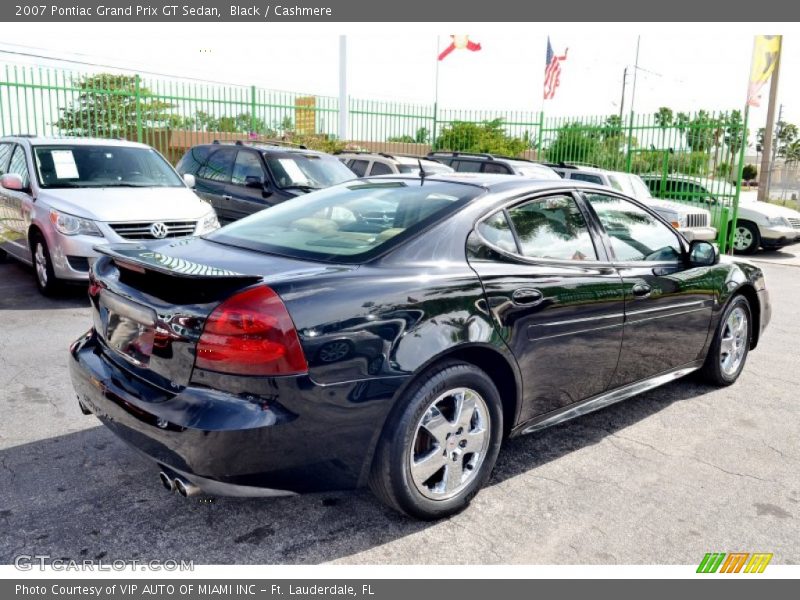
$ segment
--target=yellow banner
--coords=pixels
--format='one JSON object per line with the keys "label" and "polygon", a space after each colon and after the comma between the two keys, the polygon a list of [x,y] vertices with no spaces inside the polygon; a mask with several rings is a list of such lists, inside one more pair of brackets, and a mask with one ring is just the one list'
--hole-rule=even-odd
{"label": "yellow banner", "polygon": [[757,35],[755,39],[751,67],[751,71],[748,92],[747,104],[751,106],[760,106],[760,94],[761,90],[772,74],[778,61],[781,49],[782,40],[782,36],[778,35],[769,36],[767,35]]}

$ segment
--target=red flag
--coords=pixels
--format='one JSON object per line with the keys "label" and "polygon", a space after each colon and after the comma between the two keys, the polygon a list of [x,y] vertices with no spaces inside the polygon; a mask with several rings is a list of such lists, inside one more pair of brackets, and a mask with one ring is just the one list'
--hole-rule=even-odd
{"label": "red flag", "polygon": [[438,59],[439,61],[443,60],[452,52],[457,49],[465,49],[473,52],[481,50],[481,44],[473,42],[469,40],[467,35],[451,35],[452,42],[439,54]]}

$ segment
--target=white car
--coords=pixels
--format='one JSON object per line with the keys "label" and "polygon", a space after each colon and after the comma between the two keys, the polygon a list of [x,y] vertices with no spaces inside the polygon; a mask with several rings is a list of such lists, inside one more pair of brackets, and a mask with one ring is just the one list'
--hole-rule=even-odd
{"label": "white car", "polygon": [[708,210],[679,203],[654,198],[645,182],[637,175],[623,172],[606,170],[593,167],[568,164],[553,164],[548,165],[566,179],[580,180],[610,187],[636,199],[653,209],[689,240],[695,240],[716,241],[718,232],[716,228],[711,225],[711,214]]}
{"label": "white car", "polygon": [[[742,254],[753,254],[760,247],[767,249],[777,249],[800,241],[800,212],[789,208],[757,201],[755,193],[743,192],[740,196],[733,246],[735,251]],[[715,204],[717,203],[730,206],[736,193],[735,187],[724,181],[693,177],[677,174],[672,174],[665,177],[657,175],[642,176],[653,193],[660,193],[663,197],[683,198]]]}
{"label": "white car", "polygon": [[452,168],[437,161],[419,157],[378,152],[374,153],[349,151],[336,154],[337,158],[342,162],[359,177],[405,173],[418,174],[421,165],[426,174],[454,172]]}
{"label": "white car", "polygon": [[192,190],[194,181],[191,175],[183,179],[159,153],[147,145],[123,141],[93,139],[11,136],[0,138],[0,256],[8,255],[34,266],[37,286],[46,296],[55,293],[63,281],[88,281],[90,265],[97,255],[93,247],[102,244],[187,237],[207,233],[219,227],[217,216],[209,203],[199,198]]}

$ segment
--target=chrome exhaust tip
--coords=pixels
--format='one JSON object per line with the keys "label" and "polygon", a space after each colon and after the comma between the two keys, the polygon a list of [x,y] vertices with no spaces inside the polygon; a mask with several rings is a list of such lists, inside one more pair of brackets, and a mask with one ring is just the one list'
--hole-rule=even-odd
{"label": "chrome exhaust tip", "polygon": [[182,496],[186,498],[193,496],[199,495],[201,492],[201,488],[179,477],[175,477],[174,482],[175,490]]}
{"label": "chrome exhaust tip", "polygon": [[176,490],[176,480],[172,479],[166,472],[162,471],[159,474],[159,478],[162,484],[165,489],[171,492]]}

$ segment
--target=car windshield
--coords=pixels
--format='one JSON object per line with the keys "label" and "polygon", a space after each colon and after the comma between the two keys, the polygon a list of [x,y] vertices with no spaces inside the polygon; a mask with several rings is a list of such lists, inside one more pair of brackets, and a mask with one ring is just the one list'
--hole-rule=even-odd
{"label": "car windshield", "polygon": [[483,193],[482,188],[466,184],[428,180],[423,183],[408,180],[364,179],[333,187],[291,200],[233,223],[205,237],[212,241],[258,251],[295,257],[343,262],[359,262],[376,255],[423,229]]}
{"label": "car windshield", "polygon": [[313,154],[297,154],[282,156],[265,156],[266,163],[272,173],[277,186],[286,189],[298,188],[305,189],[321,189],[356,178],[355,174],[339,160],[335,158]]}
{"label": "car windshield", "polygon": [[34,151],[38,181],[42,188],[136,187],[181,187],[185,185],[182,180],[167,162],[154,149],[142,147],[106,145],[59,145],[57,146],[35,146]]}
{"label": "car windshield", "polygon": [[633,197],[640,200],[645,200],[652,199],[652,195],[648,187],[641,178],[635,175],[629,175],[628,180],[633,188]]}
{"label": "car windshield", "polygon": [[536,165],[515,165],[516,168],[520,175],[545,180],[555,180],[563,178],[557,173],[548,167]]}

